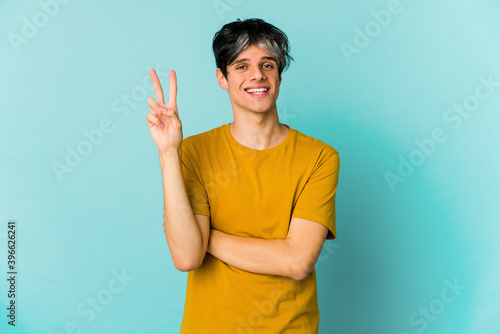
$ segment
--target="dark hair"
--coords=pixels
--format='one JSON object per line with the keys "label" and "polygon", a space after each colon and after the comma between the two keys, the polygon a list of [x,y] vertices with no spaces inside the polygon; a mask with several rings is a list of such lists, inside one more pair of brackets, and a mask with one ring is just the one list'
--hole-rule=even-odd
{"label": "dark hair", "polygon": [[263,49],[276,58],[280,77],[282,72],[288,68],[292,59],[289,53],[290,49],[288,39],[284,32],[272,25],[260,19],[249,19],[242,21],[238,19],[235,21],[224,25],[214,36],[212,46],[217,67],[220,68],[224,76],[227,80],[227,65],[231,64],[241,52],[251,45],[255,45]]}

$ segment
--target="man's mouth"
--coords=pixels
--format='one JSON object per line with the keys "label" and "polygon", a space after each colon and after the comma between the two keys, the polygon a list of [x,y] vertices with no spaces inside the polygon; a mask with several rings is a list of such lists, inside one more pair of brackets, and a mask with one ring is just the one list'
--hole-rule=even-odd
{"label": "man's mouth", "polygon": [[246,92],[255,97],[262,97],[267,95],[268,89],[269,88],[254,88],[250,89],[245,89]]}

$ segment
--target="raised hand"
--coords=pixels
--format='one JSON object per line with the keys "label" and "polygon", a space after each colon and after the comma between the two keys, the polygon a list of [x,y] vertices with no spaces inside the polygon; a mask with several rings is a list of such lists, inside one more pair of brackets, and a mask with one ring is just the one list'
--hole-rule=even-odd
{"label": "raised hand", "polygon": [[155,70],[151,69],[149,73],[153,82],[158,102],[150,96],[147,101],[151,111],[147,116],[147,122],[153,140],[161,152],[165,152],[170,149],[174,149],[180,151],[181,144],[183,139],[182,126],[178,113],[176,102],[177,88],[177,83],[175,71],[171,70],[169,73],[170,77],[169,96],[169,100],[166,105],[164,101],[163,91],[158,77]]}

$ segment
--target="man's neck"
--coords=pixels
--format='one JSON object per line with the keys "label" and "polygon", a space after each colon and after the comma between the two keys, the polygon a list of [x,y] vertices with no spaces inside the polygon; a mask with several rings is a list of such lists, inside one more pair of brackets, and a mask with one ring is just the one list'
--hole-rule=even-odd
{"label": "man's neck", "polygon": [[230,123],[229,128],[234,139],[242,145],[255,150],[265,150],[279,145],[288,136],[289,129],[286,125],[279,123],[277,115],[278,114],[267,117],[261,117],[264,115],[259,115],[243,117],[236,117],[234,122]]}

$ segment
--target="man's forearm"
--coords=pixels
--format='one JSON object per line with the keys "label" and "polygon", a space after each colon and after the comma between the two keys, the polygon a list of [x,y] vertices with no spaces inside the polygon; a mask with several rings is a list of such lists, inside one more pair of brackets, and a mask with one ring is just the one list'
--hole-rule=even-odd
{"label": "man's forearm", "polygon": [[205,250],[203,246],[203,240],[201,231],[191,209],[184,182],[181,163],[181,150],[176,150],[172,149],[165,152],[159,152],[163,184],[164,206],[164,221],[163,226],[167,241],[174,264],[177,269],[183,271],[193,270],[201,264],[205,255]]}
{"label": "man's forearm", "polygon": [[299,279],[300,268],[297,267],[300,261],[296,258],[300,256],[289,239],[267,239],[237,236],[225,233],[217,230],[211,229],[207,251],[222,261],[240,269],[256,273],[283,276],[295,279]]}

